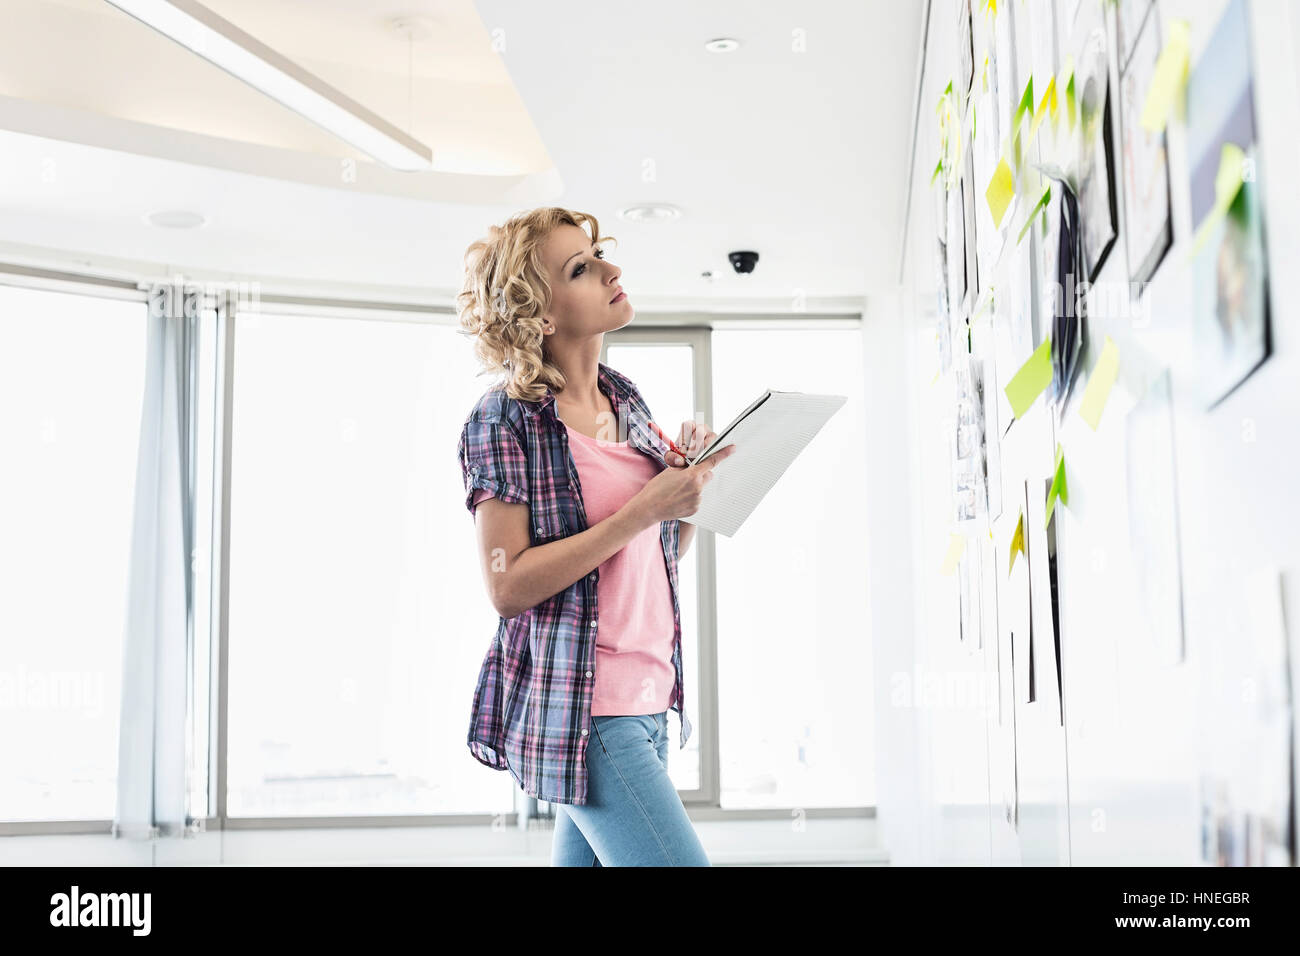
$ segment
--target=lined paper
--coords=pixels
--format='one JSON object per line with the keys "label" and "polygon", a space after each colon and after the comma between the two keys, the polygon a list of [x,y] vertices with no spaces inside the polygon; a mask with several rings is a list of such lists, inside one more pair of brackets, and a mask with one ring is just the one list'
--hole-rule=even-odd
{"label": "lined paper", "polygon": [[714,450],[734,444],[736,451],[714,468],[712,479],[706,483],[699,509],[684,521],[729,537],[735,533],[793,462],[833,415],[847,400],[846,396],[768,390],[719,434],[720,438],[696,459],[697,463],[708,458]]}

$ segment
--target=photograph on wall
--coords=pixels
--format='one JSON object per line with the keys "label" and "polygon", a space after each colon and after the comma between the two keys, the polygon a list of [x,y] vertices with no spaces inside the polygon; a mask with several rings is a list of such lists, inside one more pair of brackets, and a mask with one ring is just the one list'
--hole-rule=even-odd
{"label": "photograph on wall", "polygon": [[[974,101],[972,154],[974,183],[990,183],[1002,154],[1001,131],[998,103],[997,68],[994,50],[990,49],[987,72],[979,65],[972,95]],[[977,274],[983,277],[992,275],[999,259],[1007,245],[1014,214],[1014,201],[1004,213],[1000,228],[994,224],[993,215],[988,203],[976,190],[975,215],[975,230],[977,238]],[[987,279],[982,279],[980,285],[981,294],[988,285]]]}
{"label": "photograph on wall", "polygon": [[[1057,560],[1057,519],[1063,508],[1058,504],[1047,519],[1047,525],[1044,536],[1047,558],[1048,589],[1051,620],[1052,657],[1055,668],[1055,684],[1058,722],[1064,727],[1064,720],[1061,642],[1061,622],[1058,567]],[[1044,479],[1044,499],[1052,486],[1052,479]]]}
{"label": "photograph on wall", "polygon": [[960,98],[963,104],[966,102],[966,95],[971,89],[973,81],[974,53],[973,44],[971,0],[958,0],[959,10],[959,19],[957,33],[957,49],[958,57],[957,86],[961,94]]}
{"label": "photograph on wall", "polygon": [[[997,379],[1005,383],[1010,380],[1034,351],[1034,327],[1032,304],[1032,272],[1034,265],[1030,243],[1010,246],[1001,264],[1000,281],[994,292],[992,307]],[[993,390],[999,409],[999,436],[1004,435],[1014,420],[1014,413],[1003,387]]]}
{"label": "photograph on wall", "polygon": [[934,260],[935,264],[936,308],[936,341],[939,357],[939,371],[946,374],[950,369],[952,360],[951,343],[951,314],[948,299],[948,287],[946,269],[946,254],[943,242],[939,241],[936,245]]}
{"label": "photograph on wall", "polygon": [[1100,4],[1090,0],[1081,7],[1077,33],[1084,38],[1076,56],[1075,85],[1079,114],[1077,174],[1077,194],[1081,222],[1085,270],[1079,272],[1091,282],[1096,279],[1116,240],[1117,205],[1111,126],[1111,115],[1106,34],[1102,19]]}
{"label": "photograph on wall", "polygon": [[[1030,534],[1030,525],[1035,519],[1034,503],[1037,480],[1027,479],[1019,484],[1024,514],[1023,552],[1016,562],[1016,567],[1024,569],[1019,578],[1023,585],[1023,593],[1016,598],[1022,605],[1018,622],[1020,626],[1015,647],[1016,683],[1017,701],[1033,704],[1037,699],[1035,644],[1040,638],[1035,632],[1035,561],[1038,547],[1037,538]],[[1041,506],[1037,512],[1039,524],[1042,520]],[[1017,578],[1016,568],[1012,569],[1012,577]]]}
{"label": "photograph on wall", "polygon": [[994,546],[991,541],[992,557],[991,575],[995,625],[989,632],[996,640],[994,648],[994,664],[996,672],[996,722],[990,725],[989,770],[993,799],[1000,797],[1002,820],[1014,830],[1018,815],[1015,758],[1015,695],[1013,685],[1014,676],[1011,646],[1012,631],[1006,614],[1001,613],[1000,606],[1007,589],[999,584],[1009,557],[1007,548]]}
{"label": "photograph on wall", "polygon": [[[1025,515],[1024,538],[1030,578],[1031,636],[1030,668],[1034,701],[1043,704],[1043,719],[1059,724],[1061,715],[1059,667],[1059,617],[1055,609],[1054,595],[1057,579],[1053,529],[1050,534],[1046,508],[1047,492],[1051,483],[1051,478],[1033,477],[1026,480],[1028,505]],[[1055,515],[1049,525],[1056,526]]]}
{"label": "photograph on wall", "polygon": [[1004,5],[991,20],[993,37],[990,55],[990,87],[996,86],[996,104],[1000,119],[998,144],[1002,147],[1002,139],[1009,129],[1017,103],[1018,94],[1014,78],[1016,32],[1015,21],[1017,13],[1013,5]]}
{"label": "photograph on wall", "polygon": [[982,362],[966,353],[954,359],[953,374],[955,413],[953,468],[954,492],[954,520],[959,523],[972,522],[987,516],[987,476],[985,468],[984,400],[982,392]]}
{"label": "photograph on wall", "polygon": [[[976,197],[983,193],[976,184],[975,172],[974,151],[968,147],[963,158],[960,176],[962,195],[961,219],[964,231],[965,263],[965,294],[969,299],[972,308],[977,298],[980,287],[979,283],[976,217]],[[971,309],[967,308],[967,318],[971,318]]]}
{"label": "photograph on wall", "polygon": [[999,409],[995,356],[983,354],[974,360],[978,363],[979,379],[977,390],[982,399],[984,467],[988,517],[993,520],[1001,516],[1003,508],[1000,446]]}
{"label": "photograph on wall", "polygon": [[[1227,7],[1189,78],[1187,93],[1190,202],[1194,235],[1192,273],[1194,298],[1193,325],[1200,388],[1208,407],[1213,407],[1247,378],[1270,355],[1270,341],[1267,266],[1257,151],[1248,21],[1245,0],[1233,0]],[[1224,176],[1241,181],[1227,210],[1216,216],[1216,204]]]}
{"label": "photograph on wall", "polygon": [[1185,655],[1180,539],[1170,373],[1167,367],[1126,415],[1126,453],[1129,532],[1136,591],[1143,619],[1139,631],[1150,639],[1154,658],[1169,666],[1182,662]]}
{"label": "photograph on wall", "polygon": [[934,210],[937,238],[934,255],[934,276],[936,300],[936,342],[939,354],[939,372],[946,374],[951,368],[951,309],[948,266],[947,242],[948,228],[948,192],[941,177],[934,185]]}
{"label": "photograph on wall", "polygon": [[1283,580],[1277,568],[1265,565],[1246,573],[1216,631],[1221,639],[1206,642],[1197,709],[1200,770],[1201,862],[1215,866],[1294,866],[1292,808],[1294,797],[1294,703],[1288,676],[1291,664],[1283,605]]}
{"label": "photograph on wall", "polygon": [[1085,301],[1079,293],[1079,284],[1083,273],[1082,258],[1082,214],[1073,191],[1064,179],[1049,178],[1051,197],[1046,207],[1047,227],[1042,239],[1040,313],[1048,327],[1051,340],[1052,378],[1047,390],[1047,398],[1059,422],[1080,369],[1080,356],[1086,345]]}
{"label": "photograph on wall", "polygon": [[960,324],[959,316],[966,293],[966,268],[965,228],[963,223],[964,205],[959,181],[945,190],[946,204],[946,240],[945,245],[947,280],[947,296],[953,331],[953,341],[957,340],[955,326]]}
{"label": "photograph on wall", "polygon": [[1132,54],[1120,80],[1121,96],[1122,158],[1127,259],[1130,281],[1141,286],[1150,280],[1173,242],[1168,161],[1165,131],[1153,132],[1141,126],[1144,98],[1153,81],[1155,65],[1161,48],[1159,17],[1152,14],[1138,27]]}
{"label": "photograph on wall", "polygon": [[1126,70],[1149,12],[1153,7],[1153,0],[1118,0],[1114,5],[1116,13],[1117,64],[1121,73]]}

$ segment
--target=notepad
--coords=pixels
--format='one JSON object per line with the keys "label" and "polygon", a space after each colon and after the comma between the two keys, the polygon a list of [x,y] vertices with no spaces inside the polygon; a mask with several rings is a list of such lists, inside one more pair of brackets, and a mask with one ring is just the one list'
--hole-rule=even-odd
{"label": "notepad", "polygon": [[691,465],[699,464],[721,448],[734,444],[736,450],[717,464],[703,490],[700,508],[682,521],[730,537],[735,533],[803,450],[848,398],[840,395],[820,395],[768,389],[744,410],[693,459],[689,459]]}

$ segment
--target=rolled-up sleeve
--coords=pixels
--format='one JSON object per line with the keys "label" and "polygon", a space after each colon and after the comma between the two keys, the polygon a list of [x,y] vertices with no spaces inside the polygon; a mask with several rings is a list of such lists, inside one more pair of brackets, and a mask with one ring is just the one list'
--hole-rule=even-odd
{"label": "rolled-up sleeve", "polygon": [[529,500],[527,459],[523,443],[510,423],[470,419],[464,426],[458,448],[458,452],[466,493],[466,506],[472,516],[476,511],[475,492],[481,488],[502,501],[527,504]]}

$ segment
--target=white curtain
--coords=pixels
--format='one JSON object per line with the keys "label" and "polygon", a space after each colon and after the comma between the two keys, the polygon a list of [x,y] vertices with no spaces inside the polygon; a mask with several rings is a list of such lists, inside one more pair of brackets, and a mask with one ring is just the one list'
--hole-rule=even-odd
{"label": "white curtain", "polygon": [[193,637],[193,595],[191,565],[195,487],[194,410],[196,339],[203,293],[174,287],[154,287],[149,298],[146,380],[138,457],[123,664],[115,837],[130,839],[183,836],[192,831],[188,805],[189,707]]}

